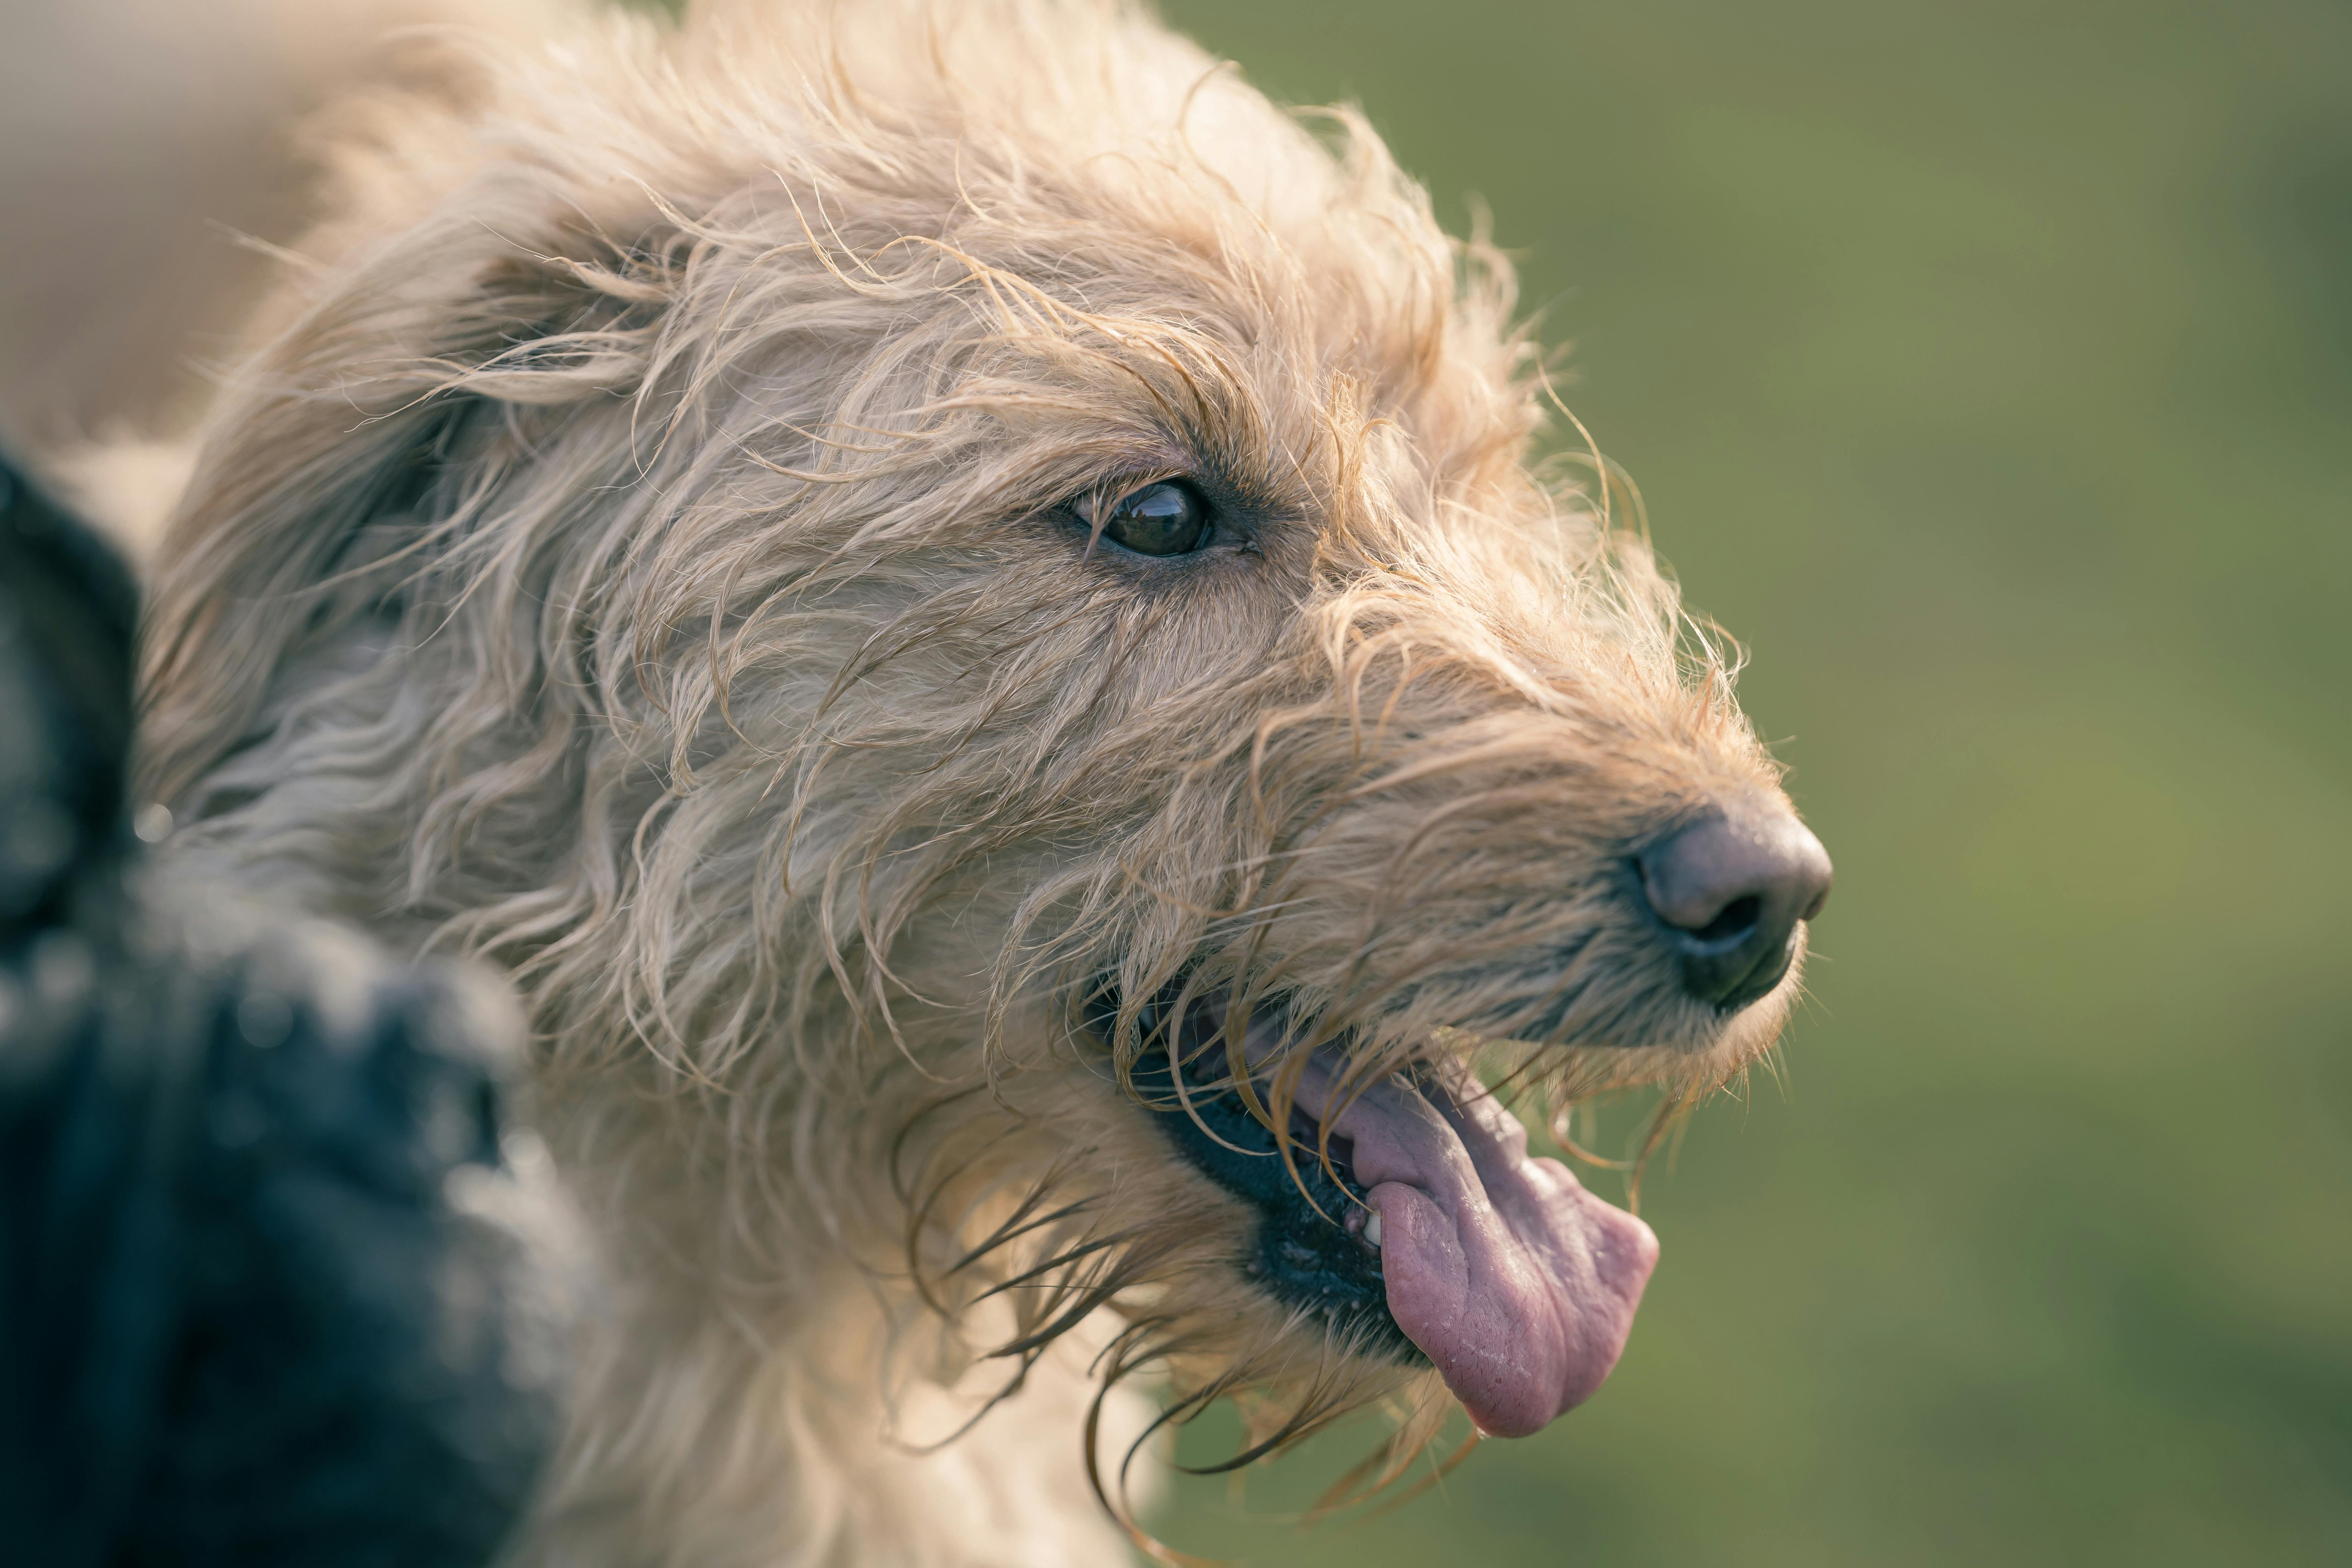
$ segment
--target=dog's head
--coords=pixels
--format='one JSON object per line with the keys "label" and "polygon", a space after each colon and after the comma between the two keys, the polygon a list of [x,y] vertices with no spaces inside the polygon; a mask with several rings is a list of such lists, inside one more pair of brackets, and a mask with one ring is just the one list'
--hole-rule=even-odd
{"label": "dog's head", "polygon": [[732,8],[666,37],[620,20],[559,54],[491,68],[461,109],[390,102],[344,151],[340,203],[222,404],[166,565],[154,661],[151,787],[206,837],[296,859],[347,912],[431,925],[504,959],[529,990],[559,1091],[647,1073],[707,1110],[698,1157],[736,1210],[726,1235],[905,1244],[889,1262],[950,1318],[1003,1310],[1014,1364],[1099,1308],[1125,1315],[1112,1365],[1170,1364],[1193,1396],[1260,1387],[1282,1434],[1376,1394],[1448,1386],[1488,1431],[1531,1431],[1592,1390],[1615,1359],[1655,1249],[1641,1223],[1584,1194],[1479,1086],[1499,1071],[1555,1102],[1647,1080],[1682,1100],[1739,1071],[1781,1026],[1829,868],[1735,705],[1720,646],[1683,616],[1600,465],[1529,466],[1550,405],[1499,256],[1443,236],[1423,197],[1351,114],[1287,117],[1192,48],[1121,8],[1007,2],[922,12]]}

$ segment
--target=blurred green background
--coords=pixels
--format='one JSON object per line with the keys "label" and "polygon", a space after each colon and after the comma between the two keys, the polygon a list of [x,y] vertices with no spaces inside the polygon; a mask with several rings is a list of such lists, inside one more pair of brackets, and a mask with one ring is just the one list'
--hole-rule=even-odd
{"label": "blurred green background", "polygon": [[[1643,1195],[1665,1252],[1624,1362],[1599,1398],[1534,1440],[1489,1444],[1435,1491],[1387,1516],[1298,1536],[1274,1524],[1365,1446],[1343,1436],[1259,1473],[1237,1506],[1223,1480],[1189,1483],[1156,1524],[1180,1548],[1290,1567],[1455,1564],[2352,1563],[2352,11],[2336,3],[2138,4],[1326,3],[1322,0],[1165,0],[1167,16],[1287,101],[1360,100],[1458,230],[1483,195],[1553,339],[1576,343],[1571,404],[1644,489],[1657,539],[1689,595],[1750,645],[1744,698],[1839,867],[1782,1086],[1706,1108]],[[1185,1454],[1208,1458],[1231,1429],[1196,1433]]]}

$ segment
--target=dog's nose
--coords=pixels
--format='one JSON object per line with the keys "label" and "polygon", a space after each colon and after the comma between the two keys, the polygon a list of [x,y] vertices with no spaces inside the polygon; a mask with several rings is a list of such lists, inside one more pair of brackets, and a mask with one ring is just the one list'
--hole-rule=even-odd
{"label": "dog's nose", "polygon": [[1766,994],[1783,978],[1793,957],[1795,926],[1819,913],[1832,887],[1832,864],[1819,839],[1779,803],[1753,797],[1729,803],[1663,837],[1636,856],[1643,896],[1677,955],[1685,989],[1694,997],[1729,1013]]}

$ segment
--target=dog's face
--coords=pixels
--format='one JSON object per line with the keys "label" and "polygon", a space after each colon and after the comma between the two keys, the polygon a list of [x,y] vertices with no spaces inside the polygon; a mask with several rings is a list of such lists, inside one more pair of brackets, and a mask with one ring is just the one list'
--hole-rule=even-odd
{"label": "dog's face", "polygon": [[[320,244],[340,254],[224,410],[177,544],[156,681],[158,777],[205,835],[256,837],[271,811],[331,817],[357,910],[425,917],[508,962],[530,993],[564,1093],[651,1068],[713,1106],[729,1204],[864,1252],[880,1237],[950,1316],[1008,1301],[1015,1363],[1097,1307],[1126,1315],[1115,1364],[1171,1363],[1193,1393],[1268,1385],[1277,1426],[1438,1378],[1493,1432],[1530,1431],[1591,1392],[1616,1357],[1655,1249],[1641,1223],[1584,1194],[1478,1086],[1496,1065],[1558,1100],[1651,1079],[1687,1095],[1737,1072],[1778,1032],[1828,869],[1732,701],[1727,672],[1601,498],[1529,468],[1546,393],[1497,257],[1448,242],[1366,129],[1333,115],[1323,142],[1181,42],[1118,14],[1025,7],[830,25],[731,12],[672,43],[666,74],[635,34],[510,73],[467,115],[406,113]],[[307,691],[309,795],[226,793],[217,761],[292,684]],[[290,606],[224,624],[224,595]]]}

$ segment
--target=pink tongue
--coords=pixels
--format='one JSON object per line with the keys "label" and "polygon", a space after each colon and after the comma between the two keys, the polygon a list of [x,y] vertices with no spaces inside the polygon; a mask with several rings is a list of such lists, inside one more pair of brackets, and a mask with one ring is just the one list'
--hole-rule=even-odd
{"label": "pink tongue", "polygon": [[[1388,1079],[1361,1093],[1332,1123],[1333,1133],[1352,1140],[1351,1165],[1379,1218],[1387,1303],[1400,1328],[1433,1363],[1482,1431],[1507,1437],[1531,1434],[1597,1391],[1622,1352],[1659,1246],[1644,1222],[1586,1192],[1559,1161],[1528,1157],[1525,1128],[1489,1097],[1424,1095]],[[1326,1063],[1311,1062],[1297,1096],[1300,1108],[1321,1120],[1335,1081]]]}

